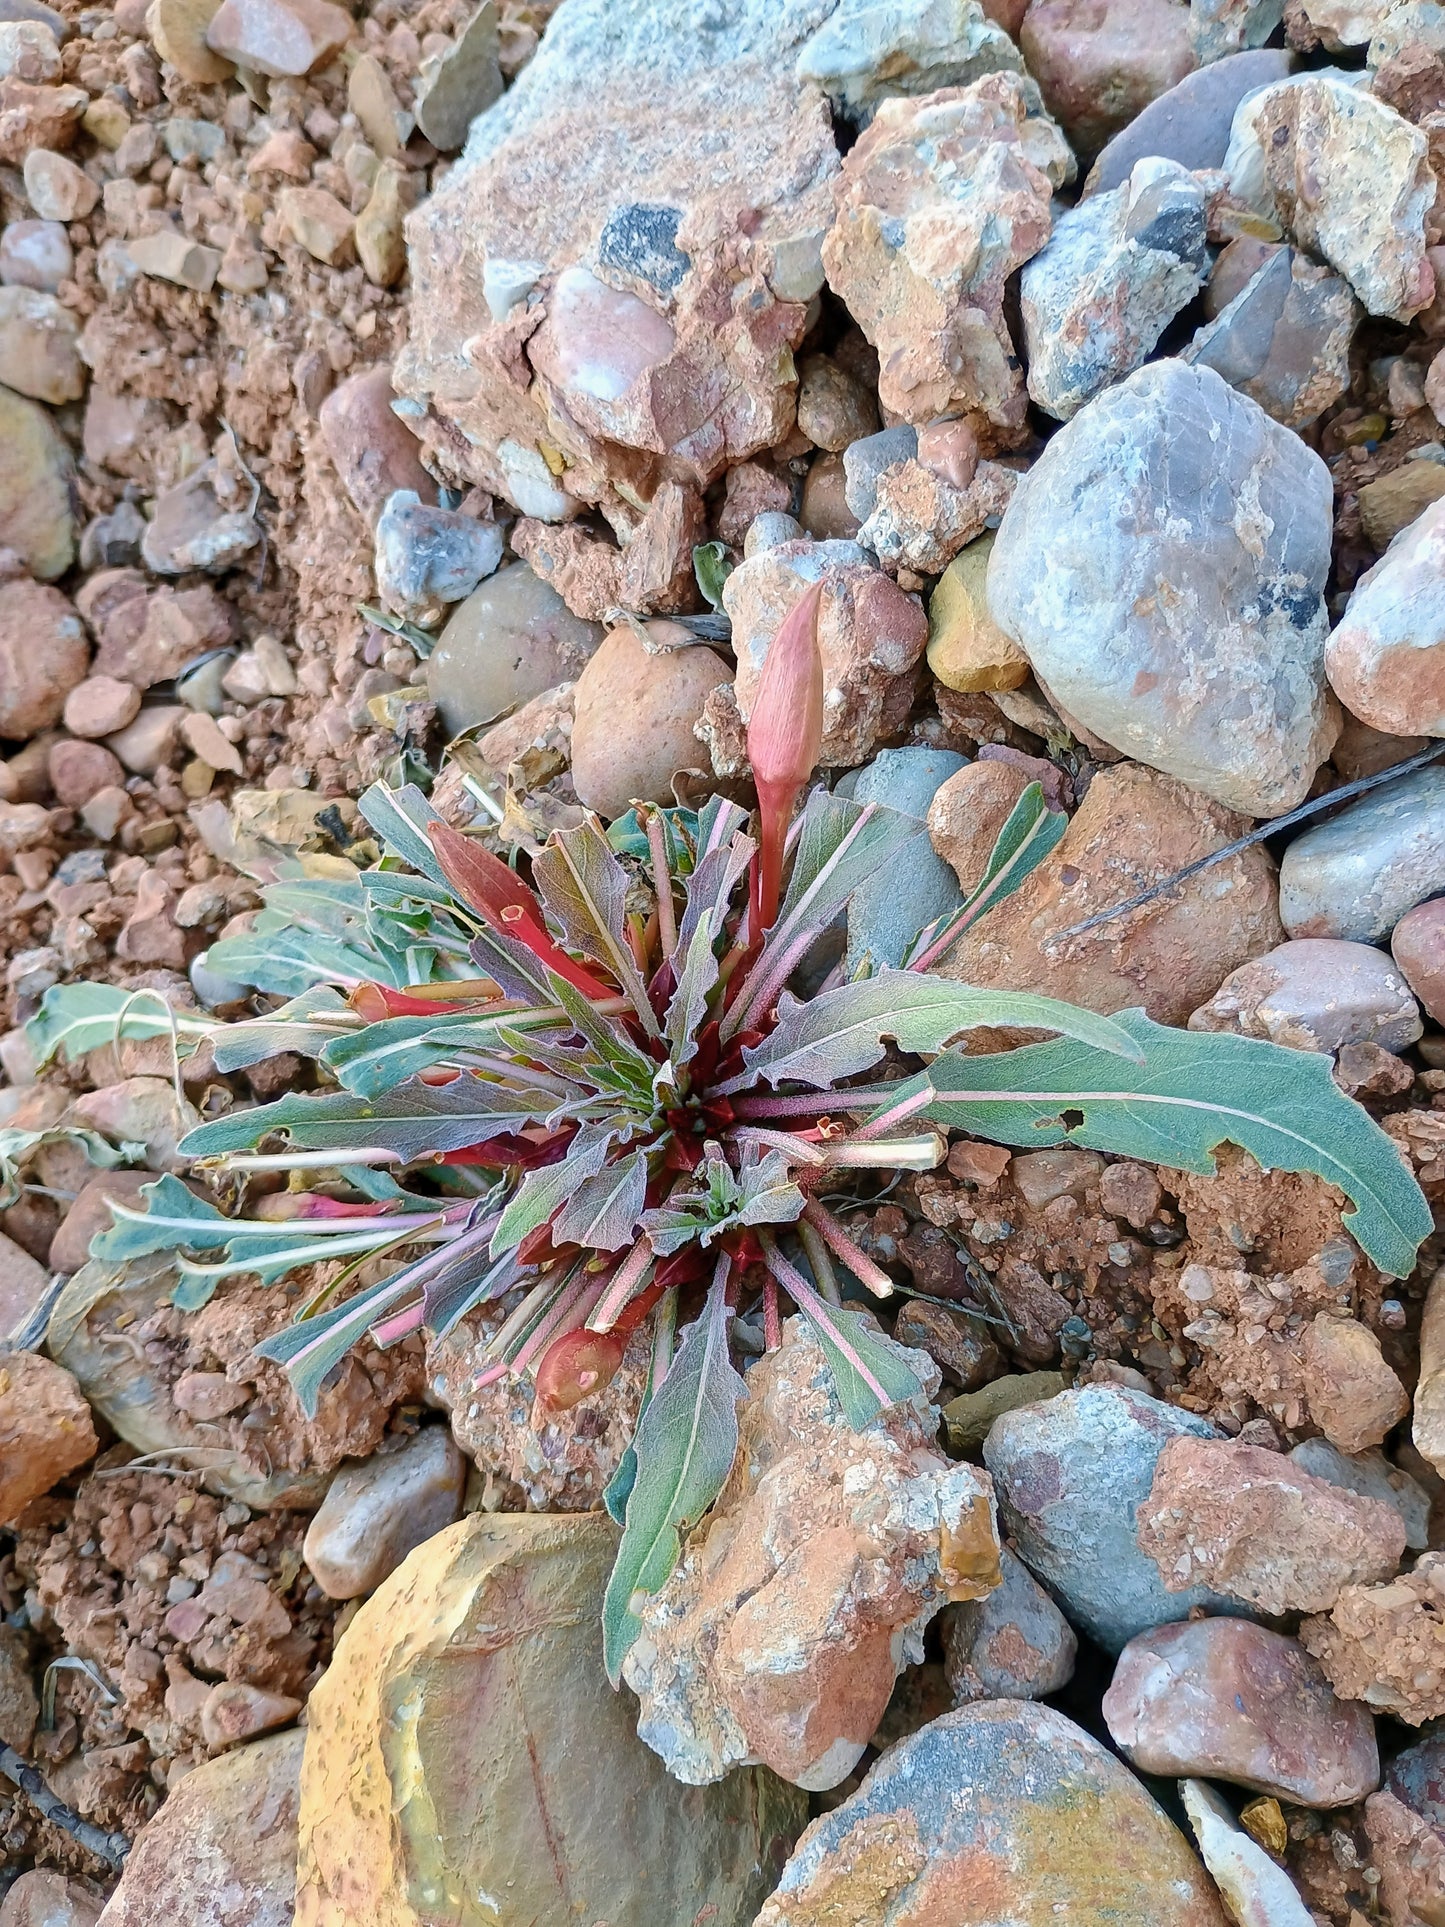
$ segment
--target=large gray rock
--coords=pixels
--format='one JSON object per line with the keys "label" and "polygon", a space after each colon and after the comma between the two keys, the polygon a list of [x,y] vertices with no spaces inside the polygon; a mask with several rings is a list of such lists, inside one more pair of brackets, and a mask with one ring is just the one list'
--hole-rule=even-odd
{"label": "large gray rock", "polygon": [[1297,1049],[1334,1052],[1349,1044],[1370,1043],[1397,1053],[1419,1038],[1423,1028],[1418,1007],[1405,979],[1388,954],[1372,945],[1313,938],[1291,941],[1233,971],[1210,1000],[1190,1015],[1189,1029],[1204,1032],[1229,1032],[1266,1039]]}
{"label": "large gray rock", "polygon": [[993,1927],[1203,1927],[1223,1927],[1224,1918],[1209,1881],[1174,1826],[1128,1769],[1063,1714],[1036,1703],[996,1699],[946,1714],[885,1753],[856,1793],[806,1830],[755,1927],[834,1927],[834,1923],[917,1922],[920,1927]]}
{"label": "large gray rock", "polygon": [[1280,916],[1292,937],[1336,937],[1371,943],[1387,938],[1400,918],[1417,904],[1445,889],[1445,768],[1435,765],[1405,776],[1354,802],[1328,821],[1304,832],[1287,847],[1280,868]]}
{"label": "large gray rock", "polygon": [[1211,368],[1285,426],[1298,430],[1316,419],[1344,393],[1350,381],[1350,346],[1362,312],[1346,281],[1314,263],[1298,250],[1282,248],[1268,260],[1216,317],[1200,329],[1180,359]]}
{"label": "large gray rock", "polygon": [[990,559],[987,590],[991,615],[1017,641],[1058,706],[1105,742],[1235,808],[1259,817],[1280,814],[1302,801],[1338,730],[1322,672],[1327,616],[1322,596],[1331,557],[1332,487],[1324,461],[1211,370],[1168,359],[1147,366],[1096,398],[1052,440],[1009,501]]}
{"label": "large gray rock", "polygon": [[[1221,167],[1227,151],[1234,112],[1244,94],[1287,76],[1293,58],[1287,51],[1261,48],[1225,56],[1195,70],[1149,103],[1103,148],[1089,173],[1084,194],[1091,195],[1117,187],[1125,181],[1137,161],[1154,155],[1172,159],[1191,170]],[[1199,11],[1198,0],[1191,8],[1191,31]]]}
{"label": "large gray rock", "polygon": [[1176,162],[1158,158],[1140,159],[1124,183],[1059,214],[1049,244],[1022,269],[1020,291],[1029,394],[1038,406],[1059,419],[1070,420],[1095,394],[1142,364],[1170,320],[1194,297],[1208,272],[1207,217],[1210,195],[1204,186]]}
{"label": "large gray rock", "polygon": [[1172,1593],[1135,1539],[1135,1515],[1150,1490],[1159,1453],[1172,1437],[1216,1437],[1208,1422],[1139,1392],[1111,1385],[1090,1385],[1004,1415],[995,1423],[984,1445],[984,1462],[994,1477],[1000,1517],[1019,1556],[1062,1602],[1071,1620],[1107,1650],[1116,1653],[1141,1630],[1184,1619],[1194,1607],[1238,1612],[1238,1605],[1200,1587]]}
{"label": "large gray rock", "polygon": [[945,1671],[955,1704],[995,1698],[1037,1699],[1060,1690],[1072,1679],[1077,1651],[1077,1637],[1056,1605],[1014,1554],[1004,1548],[1000,1556],[1001,1584],[983,1599],[946,1608],[943,1633]]}
{"label": "large gray rock", "polygon": [[[955,871],[937,855],[925,833],[902,849],[886,873],[874,877],[855,892],[849,904],[847,967],[850,973],[869,955],[875,968],[900,965],[912,940],[924,927],[963,904]],[[922,832],[929,805],[940,786],[965,766],[967,759],[953,751],[921,748],[886,750],[842,784],[859,804],[877,803],[917,819]]]}

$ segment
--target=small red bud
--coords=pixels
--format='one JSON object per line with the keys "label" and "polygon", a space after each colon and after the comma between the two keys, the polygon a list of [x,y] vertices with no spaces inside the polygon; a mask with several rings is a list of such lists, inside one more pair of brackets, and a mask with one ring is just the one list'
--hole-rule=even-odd
{"label": "small red bud", "polygon": [[615,1332],[597,1333],[580,1327],[560,1335],[545,1352],[537,1368],[535,1382],[537,1402],[549,1413],[564,1412],[607,1385],[620,1367],[627,1342]]}
{"label": "small red bud", "polygon": [[774,920],[780,895],[783,850],[792,809],[798,793],[816,765],[823,738],[823,671],[816,631],[823,584],[817,582],[806,591],[781,626],[768,649],[754,699],[746,737],[759,800],[761,824],[761,928]]}

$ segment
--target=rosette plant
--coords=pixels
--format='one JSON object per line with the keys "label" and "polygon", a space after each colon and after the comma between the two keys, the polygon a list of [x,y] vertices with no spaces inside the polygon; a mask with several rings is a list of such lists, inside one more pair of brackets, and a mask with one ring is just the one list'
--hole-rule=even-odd
{"label": "rosette plant", "polygon": [[[215,1183],[215,1205],[163,1175],[91,1247],[104,1260],[173,1251],[181,1307],[197,1307],[228,1273],[273,1280],[325,1260],[327,1282],[261,1350],[284,1365],[309,1411],[328,1372],[364,1333],[386,1346],[424,1327],[443,1335],[479,1306],[496,1306],[480,1381],[527,1373],[541,1408],[556,1412],[602,1391],[643,1323],[651,1326],[650,1373],[635,1437],[605,1496],[624,1533],[604,1612],[607,1665],[616,1679],[645,1595],[661,1587],[732,1466],[743,1383],[730,1357],[731,1320],[743,1312],[775,1346],[785,1301],[812,1326],[852,1424],[918,1387],[863,1305],[896,1289],[847,1232],[829,1201],[864,1174],[935,1167],[954,1129],[1021,1146],[1073,1143],[1206,1172],[1225,1139],[1272,1167],[1318,1172],[1349,1195],[1353,1235],[1384,1272],[1406,1274],[1432,1221],[1420,1191],[1387,1136],[1332,1082],[1329,1060],[1242,1038],[1172,1031],[1133,1011],[1107,1017],[1043,996],[977,988],[932,973],[962,930],[1020,882],[1063,832],[1036,785],[1018,803],[964,908],[918,936],[907,963],[796,994],[800,973],[859,887],[926,834],[917,820],[812,788],[794,815],[819,753],[823,700],[813,590],[786,620],[769,650],[747,738],[760,802],[755,818],[721,798],[697,812],[641,806],[606,831],[594,818],[553,834],[524,874],[439,819],[418,790],[373,788],[360,804],[385,853],[353,877],[291,875],[269,886],[252,932],[212,947],[213,969],[285,1002],[228,1025],[105,985],[51,989],[30,1029],[40,1059],[127,1037],[171,1035],[182,1053],[208,1039],[223,1074],[285,1050],[315,1061],[319,1086],[201,1123],[180,1147]],[[1043,1033],[1048,1040],[975,1056],[949,1048],[979,1026]],[[286,1172],[289,1186],[241,1207],[256,1172]],[[921,1068],[878,1081],[889,1047]],[[356,1282],[365,1261],[395,1262],[380,1282]]]}

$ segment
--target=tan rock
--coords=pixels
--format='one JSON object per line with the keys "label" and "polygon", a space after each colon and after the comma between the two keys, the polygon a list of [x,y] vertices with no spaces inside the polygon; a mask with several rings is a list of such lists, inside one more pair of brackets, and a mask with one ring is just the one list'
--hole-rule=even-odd
{"label": "tan rock", "polygon": [[78,352],[79,327],[73,315],[52,294],[22,286],[0,287],[0,380],[20,394],[55,405],[78,399],[84,392],[86,375]]}
{"label": "tan rock", "polygon": [[[703,766],[706,754],[695,732],[708,692],[729,680],[727,665],[709,649],[698,645],[664,648],[663,653],[649,654],[630,625],[613,629],[582,670],[576,684],[572,752],[573,781],[580,801],[608,818],[623,814],[634,800],[672,801],[672,776],[677,770]],[[671,625],[659,622],[647,626],[663,642]]]}
{"label": "tan rock", "polygon": [[1016,472],[988,461],[975,465],[962,487],[920,459],[893,464],[877,475],[874,507],[859,530],[859,543],[876,554],[884,567],[924,575],[939,575],[966,545],[973,542],[990,522],[997,524],[1017,484]]}
{"label": "tan rock", "polygon": [[281,223],[293,239],[317,260],[331,266],[344,264],[353,254],[355,222],[349,210],[329,192],[320,188],[285,188],[278,198],[277,209]]}
{"label": "tan rock", "polygon": [[788,613],[814,581],[824,582],[817,631],[824,678],[822,765],[856,765],[866,760],[878,742],[900,729],[911,708],[927,631],[922,609],[869,561],[856,543],[787,542],[745,561],[727,578],[722,602],[733,623],[733,646],[737,658],[736,703],[744,722],[750,715],[768,647]]}
{"label": "tan rock", "polygon": [[103,1902],[87,1884],[50,1869],[36,1868],[21,1875],[0,1903],[0,1927],[94,1927],[101,1915]]}
{"label": "tan rock", "polygon": [[461,1510],[466,1480],[466,1463],[445,1426],[432,1426],[379,1452],[367,1461],[340,1469],[307,1531],[303,1549],[306,1564],[327,1596],[336,1599],[358,1598],[374,1591],[414,1549],[455,1521]]}
{"label": "tan rock", "polygon": [[1445,494],[1445,465],[1426,460],[1406,462],[1364,485],[1359,492],[1359,507],[1365,534],[1374,549],[1382,555],[1396,537]]}
{"label": "tan rock", "polygon": [[140,1832],[102,1917],[104,1927],[154,1927],[157,1922],[183,1923],[189,1927],[291,1927],[295,1887],[298,1792],[304,1737],[300,1731],[263,1739],[203,1763],[178,1780],[154,1819]]}
{"label": "tan rock", "polygon": [[320,406],[319,421],[321,437],[348,495],[369,526],[373,527],[391,493],[401,489],[414,490],[425,503],[436,501],[436,484],[420,462],[420,444],[389,406],[393,398],[391,367],[383,362],[352,376],[332,389]]}
{"label": "tan rock", "polygon": [[35,148],[26,156],[23,170],[26,194],[37,217],[44,220],[66,222],[87,217],[99,198],[99,186],[68,157],[43,148]]}
{"label": "tan rock", "polygon": [[805,532],[819,542],[837,540],[854,541],[861,525],[846,500],[847,484],[842,452],[820,456],[811,463],[804,483],[798,516]]}
{"label": "tan rock", "polygon": [[85,110],[81,122],[81,127],[100,147],[113,152],[118,150],[132,123],[120,101],[107,93],[92,100]]}
{"label": "tan rock", "polygon": [[349,14],[328,0],[224,0],[211,15],[206,30],[206,46],[227,61],[272,78],[301,77],[324,63],[343,48],[353,32]]}
{"label": "tan rock", "polygon": [[380,167],[370,198],[355,223],[354,238],[357,254],[369,279],[381,287],[392,287],[401,279],[406,267],[406,253],[403,229],[404,207],[401,195],[401,174],[395,165],[387,164]]}
{"label": "tan rock", "polygon": [[1258,848],[1226,860],[1169,894],[1078,937],[1064,934],[1074,925],[1117,905],[1240,834],[1244,821],[1185,785],[1139,765],[1121,764],[1098,772],[1059,845],[1019,888],[962,938],[941,966],[942,974],[979,985],[1039,990],[1108,1014],[1139,1003],[1159,1022],[1181,1024],[1232,969],[1282,941],[1272,861]]}
{"label": "tan rock", "polygon": [[74,558],[74,531],[69,491],[70,453],[44,408],[0,386],[0,546],[15,550],[33,575],[47,582],[63,574]]}
{"label": "tan rock", "polygon": [[67,700],[85,675],[90,657],[82,623],[72,602],[58,590],[19,576],[0,582],[0,737],[23,741],[59,723]]}
{"label": "tan rock", "polygon": [[209,293],[215,282],[222,258],[218,250],[193,241],[175,229],[165,228],[125,244],[132,263],[143,273],[203,293]]}
{"label": "tan rock", "polygon": [[1348,1454],[1358,1453],[1381,1442],[1410,1408],[1410,1401],[1397,1375],[1383,1358],[1378,1338],[1358,1320],[1321,1312],[1306,1332],[1303,1351],[1304,1385],[1312,1417],[1332,1444]]}
{"label": "tan rock", "polygon": [[1380,1896],[1387,1920],[1401,1927],[1445,1917],[1445,1836],[1388,1789],[1371,1795],[1365,1804],[1365,1825],[1371,1847],[1371,1862],[1380,1872]]}
{"label": "tan rock", "polygon": [[1413,1569],[1378,1585],[1352,1584],[1341,1591],[1328,1615],[1305,1620],[1300,1629],[1301,1643],[1320,1661],[1336,1692],[1345,1698],[1362,1700],[1376,1712],[1389,1713],[1416,1726],[1445,1712],[1445,1553],[1424,1552]]}
{"label": "tan rock", "polygon": [[1202,1584],[1273,1613],[1328,1611],[1346,1587],[1390,1577],[1397,1569],[1405,1548],[1405,1528],[1397,1507],[1326,1483],[1277,1453],[1236,1440],[1183,1437],[1171,1439],[1161,1452],[1149,1496],[1138,1508],[1137,1542],[1155,1563],[1170,1592]]}
{"label": "tan rock", "polygon": [[0,1354],[0,1524],[13,1524],[28,1504],[50,1490],[57,1481],[90,1458],[99,1447],[89,1407],[70,1373],[33,1351]]}
{"label": "tan rock", "polygon": [[50,747],[47,759],[49,781],[57,802],[64,808],[83,809],[102,791],[123,783],[126,772],[114,753],[97,742],[61,738]]}
{"label": "tan rock", "polygon": [[185,80],[203,86],[230,79],[234,71],[232,63],[212,50],[206,42],[206,30],[219,5],[219,0],[152,0],[146,14],[146,27],[156,51],[164,61],[175,67]]}
{"label": "tan rock", "polygon": [[361,55],[352,66],[348,81],[348,105],[357,118],[370,147],[386,161],[399,158],[414,127],[414,118],[401,107],[385,68],[375,55],[369,52]]}
{"label": "tan rock", "polygon": [[[790,9],[761,9],[744,33],[699,34],[687,13],[649,3],[619,9],[609,0],[569,0],[566,36],[542,42],[495,136],[467,153],[411,219],[412,322],[396,371],[400,392],[436,410],[426,432],[472,480],[531,516],[562,520],[578,501],[600,501],[615,482],[646,500],[667,476],[704,487],[735,464],[782,441],[794,423],[795,375],[791,354],[807,329],[807,304],[822,283],[817,258],[838,157],[822,96],[796,82],[797,47],[814,23]],[[704,168],[687,130],[725,124],[730,135]],[[489,49],[478,44],[476,79],[489,70]],[[548,463],[559,455],[566,466],[566,491]],[[454,139],[458,115],[437,133]]]}
{"label": "tan rock", "polygon": [[844,161],[836,220],[822,251],[829,282],[880,355],[879,397],[884,409],[913,423],[953,414],[971,422],[985,446],[1009,445],[1021,430],[1026,406],[1022,370],[1002,311],[1006,282],[1050,237],[1052,187],[1072,176],[1072,158],[1053,123],[1040,113],[1030,83],[1016,74],[997,73],[966,87],[944,89],[921,100],[887,99]]}
{"label": "tan rock", "polygon": [[91,1240],[114,1222],[109,1206],[112,1199],[134,1208],[142,1208],[140,1193],[143,1186],[154,1181],[153,1172],[118,1169],[98,1173],[87,1180],[75,1197],[51,1242],[47,1261],[52,1272],[73,1273],[87,1262]]}
{"label": "tan rock", "polygon": [[660,1752],[674,1775],[692,1785],[716,1781],[737,1764],[762,1761],[791,1782],[815,1790],[834,1786],[852,1770],[882,1716],[903,1662],[921,1660],[923,1630],[944,1603],[985,1597],[1001,1580],[991,1481],[972,1467],[949,1464],[932,1446],[938,1418],[927,1397],[939,1384],[938,1369],[924,1353],[900,1353],[921,1380],[916,1398],[887,1408],[861,1432],[847,1424],[822,1349],[801,1317],[785,1324],[783,1345],[754,1366],[739,1413],[740,1445],[735,1468],[714,1506],[705,1535],[686,1545],[675,1573],[640,1609],[642,1631],[623,1665],[624,1678],[640,1698],[639,1735]]}
{"label": "tan rock", "polygon": [[599,1613],[618,1534],[605,1516],[478,1515],[461,1520],[417,1550],[357,1612],[309,1703],[299,1842],[296,1927],[418,1927],[438,1919],[436,1895],[448,1893],[447,1918],[459,1927],[486,1927],[499,1919],[607,1921],[610,1927],[654,1927],[704,1914],[715,1927],[746,1927],[775,1877],[777,1860],[802,1817],[800,1801],[762,1772],[744,1771],[705,1793],[682,1790],[634,1735],[631,1703],[610,1690],[602,1664]]}
{"label": "tan rock", "polygon": [[[1445,576],[1445,501],[1438,495],[1409,525],[1387,554],[1357,581],[1343,617],[1327,641],[1326,668],[1332,687],[1356,719],[1388,736],[1445,735],[1445,604],[1439,587]],[[1409,478],[1411,471],[1437,468],[1433,462],[1409,462],[1360,492],[1363,512],[1365,495],[1399,476]],[[1440,467],[1439,480],[1445,497],[1445,467]],[[1371,509],[1372,519],[1382,508],[1377,497]]]}
{"label": "tan rock", "polygon": [[301,1710],[303,1702],[291,1696],[266,1690],[241,1681],[226,1681],[212,1687],[201,1707],[199,1718],[202,1737],[209,1748],[218,1751],[290,1723]]}
{"label": "tan rock", "polygon": [[989,759],[972,763],[948,779],[937,791],[928,811],[929,835],[936,853],[953,867],[965,892],[977,887],[999,833],[1031,779],[1028,772],[1011,763]]}
{"label": "tan rock", "polygon": [[951,561],[934,590],[928,604],[929,625],[928,664],[934,676],[948,687],[963,693],[1016,689],[1029,678],[1030,666],[1022,650],[992,619],[988,611],[985,589],[986,571],[995,535],[988,531],[969,544]]}
{"label": "tan rock", "polygon": [[1419,1376],[1414,1395],[1412,1434],[1415,1446],[1437,1471],[1445,1477],[1445,1268],[1436,1271],[1431,1279],[1421,1323],[1419,1346]]}
{"label": "tan rock", "polygon": [[90,101],[85,88],[66,85],[36,85],[16,77],[0,79],[0,161],[19,167],[34,148],[62,149],[70,145]]}
{"label": "tan rock", "polygon": [[1117,131],[1184,78],[1197,64],[1190,43],[1189,10],[1169,0],[1107,0],[1101,5],[1085,0],[1035,0],[1019,30],[1019,43],[1031,75],[1037,80],[1050,113],[1058,120],[1085,162]]}
{"label": "tan rock", "polygon": [[42,1301],[49,1284],[48,1273],[31,1253],[0,1232],[0,1345],[25,1325]]}
{"label": "tan rock", "polygon": [[38,1722],[40,1710],[32,1679],[29,1650],[25,1636],[7,1624],[0,1627],[0,1742],[23,1754],[29,1753]]}
{"label": "tan rock", "polygon": [[878,408],[870,390],[829,356],[813,354],[800,361],[796,425],[818,449],[839,453],[853,441],[879,430]]}

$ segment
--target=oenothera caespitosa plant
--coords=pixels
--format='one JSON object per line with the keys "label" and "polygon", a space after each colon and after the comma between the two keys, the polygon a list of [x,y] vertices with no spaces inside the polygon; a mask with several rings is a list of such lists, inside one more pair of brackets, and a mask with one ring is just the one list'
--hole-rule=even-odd
{"label": "oenothera caespitosa plant", "polygon": [[[733,1463],[741,1382],[728,1352],[732,1315],[760,1310],[765,1343],[776,1343],[784,1297],[812,1326],[855,1425],[917,1386],[850,1297],[894,1290],[825,1203],[860,1172],[934,1167],[952,1129],[1029,1147],[1071,1142],[1205,1172],[1226,1139],[1277,1169],[1317,1171],[1350,1196],[1352,1233],[1383,1271],[1408,1273],[1431,1214],[1390,1140],[1332,1082],[1329,1060],[1255,1041],[1165,1029],[1134,1010],[1109,1018],[1041,996],[977,989],[929,973],[963,928],[1027,875],[1064,827],[1032,787],[1002,830],[983,881],[960,913],[918,936],[909,963],[796,996],[789,985],[860,886],[926,833],[916,820],[814,789],[792,817],[822,739],[822,693],[812,594],[783,626],[768,654],[748,735],[760,802],[757,822],[721,798],[697,812],[640,807],[606,832],[594,819],[552,835],[524,876],[436,817],[418,790],[373,788],[361,801],[386,855],[354,878],[293,876],[271,886],[252,932],[212,948],[216,971],[288,1001],[233,1025],[150,1007],[157,1000],[94,984],[52,989],[30,1030],[39,1056],[74,1055],[116,1038],[171,1034],[183,1052],[209,1038],[222,1073],[288,1050],[316,1060],[322,1087],[204,1122],[181,1146],[202,1168],[239,1179],[222,1194],[233,1205],[249,1173],[287,1171],[292,1186],[233,1216],[165,1175],[93,1245],[106,1260],[174,1249],[182,1307],[195,1307],[230,1272],[272,1281],[319,1260],[347,1263],[261,1351],[284,1364],[308,1410],[330,1369],[364,1333],[385,1346],[425,1326],[444,1334],[478,1305],[499,1305],[481,1379],[530,1373],[542,1408],[564,1409],[605,1386],[642,1321],[651,1320],[651,1376],[634,1440],[606,1495],[625,1531],[605,1608],[606,1658],[614,1679],[637,1626],[638,1597],[660,1588]],[[1051,1033],[1052,1040],[981,1056],[948,1049],[977,1025]],[[924,1065],[907,1081],[872,1082],[889,1042]],[[399,1263],[383,1281],[346,1293],[363,1261],[385,1254]]]}

